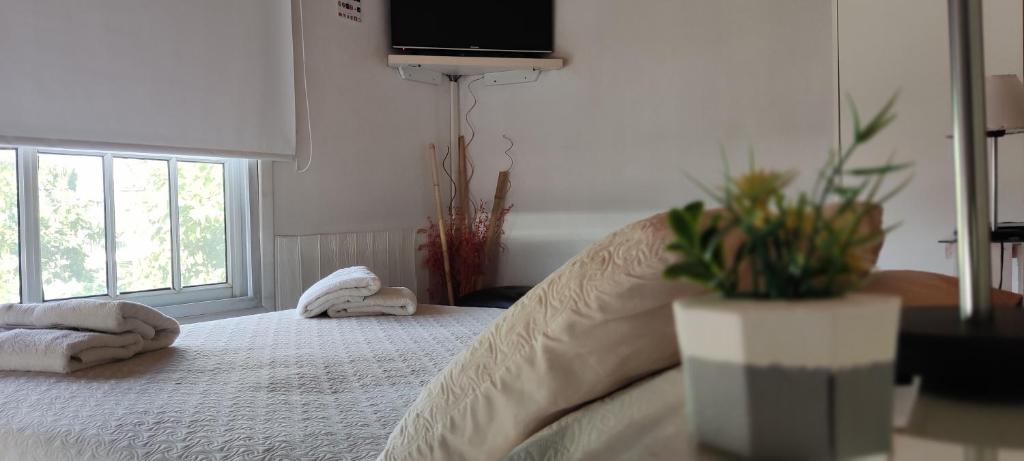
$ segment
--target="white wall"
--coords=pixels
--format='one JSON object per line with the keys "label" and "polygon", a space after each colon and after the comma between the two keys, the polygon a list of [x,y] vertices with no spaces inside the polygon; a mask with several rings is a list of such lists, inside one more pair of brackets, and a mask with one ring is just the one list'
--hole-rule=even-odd
{"label": "white wall", "polygon": [[[865,162],[882,161],[894,151],[899,160],[915,162],[913,181],[908,189],[886,207],[887,223],[903,222],[903,226],[888,237],[879,263],[882,268],[911,268],[954,273],[955,263],[947,259],[938,239],[951,235],[954,227],[954,179],[951,141],[946,138],[952,128],[947,10],[945,2],[930,0],[839,0],[839,69],[842,93],[853,95],[863,113],[878,106],[895,91],[900,90],[896,122],[874,142],[862,158]],[[986,73],[990,74],[1009,73],[1020,74],[1022,65],[1021,4],[1020,0],[985,0]],[[1001,145],[1000,168],[1001,215],[1006,219],[1024,220],[1024,183],[1016,179],[1024,167],[1024,140],[1008,137]],[[845,129],[849,123],[845,103],[841,119]]]}
{"label": "white wall", "polygon": [[[386,0],[364,0],[363,23],[357,23],[337,16],[337,2],[325,0],[304,0],[303,9],[314,158],[310,171],[299,174],[292,163],[276,163],[274,169],[275,235],[292,235],[414,228],[423,225],[432,205],[427,192],[425,148],[428,143],[447,138],[447,88],[402,81],[386,63],[389,45]],[[296,66],[298,97],[298,153],[303,165],[309,148],[305,106],[302,100],[302,67]],[[300,56],[298,32],[298,4],[294,1],[296,56]]]}
{"label": "white wall", "polygon": [[[510,214],[499,283],[535,283],[593,240],[639,217],[704,196],[685,178],[687,173],[717,185],[721,177],[720,143],[739,167],[745,164],[746,147],[754,146],[759,162],[769,167],[800,169],[805,185],[834,141],[837,120],[832,2],[817,0],[774,0],[770,2],[677,0],[556,0],[556,55],[567,59],[567,68],[546,73],[534,84],[489,87],[474,83],[480,102],[471,116],[478,133],[470,149],[477,168],[473,191],[476,198],[491,198],[497,171],[506,167],[504,133],[516,139]],[[298,176],[289,163],[274,166],[276,234],[308,234],[418,227],[432,211],[421,152],[427,142],[447,143],[447,88],[400,81],[386,65],[387,46],[386,1],[366,1],[363,24],[337,18],[335,2],[307,0],[304,4],[316,160],[310,172]],[[952,229],[952,163],[945,135],[949,131],[948,69],[944,3],[927,0],[839,0],[840,92],[853,94],[865,113],[875,109],[893,90],[902,89],[898,123],[862,154],[865,161],[881,159],[895,148],[902,159],[917,160],[916,177],[910,189],[887,209],[887,220],[905,223],[889,240],[882,254],[882,267],[907,267],[948,272],[952,267],[935,241]],[[989,73],[1021,72],[1021,5],[1013,0],[986,0]],[[1012,181],[1024,158],[1010,153],[1024,150],[1024,139],[1004,143],[1002,189],[1005,217],[1024,220],[1024,186]],[[299,152],[307,152],[304,106],[299,102]],[[462,82],[463,111],[471,105],[467,79]]]}
{"label": "white wall", "polygon": [[[830,2],[818,0],[774,0],[770,2],[650,0],[632,3],[613,0],[556,0],[556,55],[567,59],[566,69],[544,73],[539,83],[488,87],[479,82],[473,85],[480,102],[471,115],[478,134],[470,149],[478,169],[472,190],[479,199],[493,195],[496,172],[506,166],[504,132],[516,140],[510,200],[515,206],[507,222],[506,246],[499,278],[500,283],[535,283],[591,241],[639,217],[703,197],[686,177],[687,173],[717,185],[723,168],[718,147],[723,144],[737,165],[745,165],[747,146],[755,146],[759,162],[770,167],[800,169],[807,180],[820,163],[834,138],[834,113],[832,15]],[[463,106],[466,111],[473,100],[466,90],[463,82]]]}

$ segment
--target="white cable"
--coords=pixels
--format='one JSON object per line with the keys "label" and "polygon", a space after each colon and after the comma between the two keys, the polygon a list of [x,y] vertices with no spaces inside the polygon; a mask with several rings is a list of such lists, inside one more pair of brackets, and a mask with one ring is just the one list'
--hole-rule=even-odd
{"label": "white cable", "polygon": [[302,0],[297,0],[299,7],[300,45],[302,63],[303,83],[303,90],[306,114],[307,129],[309,150],[308,161],[305,167],[300,169],[298,158],[295,159],[295,168],[297,173],[304,173],[309,169],[313,161],[314,152],[311,119],[310,102],[308,91],[308,86],[305,45],[303,7]]}

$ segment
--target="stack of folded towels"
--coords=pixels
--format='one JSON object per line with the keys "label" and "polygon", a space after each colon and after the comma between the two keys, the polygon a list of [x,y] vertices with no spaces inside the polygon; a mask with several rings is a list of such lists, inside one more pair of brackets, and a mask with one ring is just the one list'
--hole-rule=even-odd
{"label": "stack of folded towels", "polygon": [[130,358],[137,354],[168,347],[175,341],[181,331],[178,322],[148,306],[128,301],[106,301],[81,299],[38,304],[0,304],[0,370],[13,371],[34,371],[67,373],[84,368]]}
{"label": "stack of folded towels", "polygon": [[381,287],[380,279],[365,266],[342,268],[314,284],[302,294],[298,302],[297,309],[301,317],[313,317],[326,313],[331,317],[350,317],[385,314],[396,315],[411,315],[415,313],[417,305],[415,294],[409,289],[402,287]]}

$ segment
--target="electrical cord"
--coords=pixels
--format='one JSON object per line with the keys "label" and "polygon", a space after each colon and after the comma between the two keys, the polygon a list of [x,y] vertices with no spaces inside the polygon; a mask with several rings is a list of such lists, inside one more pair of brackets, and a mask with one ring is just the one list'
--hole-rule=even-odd
{"label": "electrical cord", "polygon": [[[475,139],[476,133],[475,126],[472,121],[471,115],[478,105],[479,100],[473,88],[473,84],[483,79],[482,75],[470,81],[467,85],[467,89],[471,96],[473,101],[470,107],[465,114],[465,121],[470,131],[470,135],[466,143],[466,157],[468,170],[467,173],[467,183],[471,183],[475,173],[475,164],[472,158],[469,154],[469,148]],[[469,201],[474,202],[471,191]]]}
{"label": "electrical cord", "polygon": [[481,76],[472,80],[467,84],[467,88],[473,100],[472,104],[466,113],[465,118],[467,125],[470,130],[470,136],[467,141],[466,145],[467,149],[471,145],[475,138],[476,133],[474,124],[472,123],[471,114],[477,106],[479,101],[472,85],[485,77]]}
{"label": "electrical cord", "polygon": [[314,154],[314,150],[311,119],[310,101],[308,91],[308,85],[306,59],[304,27],[303,6],[302,0],[297,0],[299,8],[300,46],[302,63],[303,85],[303,92],[305,105],[308,141],[309,150],[308,161],[304,167],[299,168],[298,158],[295,159],[295,169],[297,173],[305,173],[310,167],[313,161]]}
{"label": "electrical cord", "polygon": [[[510,172],[514,167],[515,162],[514,158],[510,155],[510,151],[514,148],[515,143],[513,139],[508,136],[509,135],[503,133],[502,136],[505,140],[509,142],[509,147],[504,151],[504,155],[509,159],[510,163],[508,167],[505,171]],[[508,176],[506,190],[504,191],[507,195],[511,191],[512,187],[512,180],[510,174]]]}
{"label": "electrical cord", "polygon": [[514,166],[515,161],[513,157],[508,153],[513,149],[515,144],[514,140],[505,134],[502,134],[502,136],[505,140],[509,142],[509,147],[504,151],[504,155],[509,159],[510,163],[509,167],[505,170],[510,172]]}
{"label": "electrical cord", "polygon": [[448,211],[449,216],[453,215],[454,203],[458,187],[451,172],[448,167],[448,162],[451,152],[451,146],[448,146],[442,159],[441,163],[443,171],[448,180],[451,190]]}

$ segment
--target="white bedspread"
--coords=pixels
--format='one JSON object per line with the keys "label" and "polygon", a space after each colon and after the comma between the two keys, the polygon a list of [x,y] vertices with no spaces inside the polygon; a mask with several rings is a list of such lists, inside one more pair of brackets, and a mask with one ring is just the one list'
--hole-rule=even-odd
{"label": "white bedspread", "polygon": [[173,347],[141,355],[129,360],[62,375],[0,371],[0,460],[249,459],[359,460],[376,458],[392,429],[423,386],[503,310],[421,305],[415,316],[302,319],[287,311],[183,326],[181,335]]}

